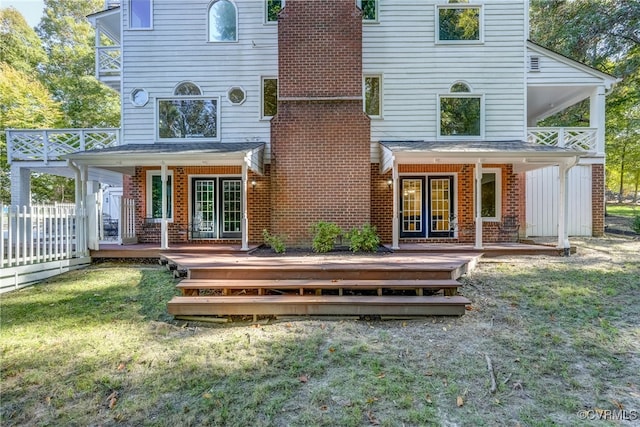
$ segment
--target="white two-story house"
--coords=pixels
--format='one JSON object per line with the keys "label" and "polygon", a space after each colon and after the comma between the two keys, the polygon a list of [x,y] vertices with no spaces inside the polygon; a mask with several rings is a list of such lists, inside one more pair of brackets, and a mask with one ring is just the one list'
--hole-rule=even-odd
{"label": "white two-story house", "polygon": [[[382,241],[396,248],[407,242],[470,243],[480,249],[485,243],[509,241],[528,236],[558,236],[558,247],[568,248],[568,235],[602,235],[604,227],[605,96],[617,79],[558,54],[528,39],[528,0],[323,0],[125,0],[107,2],[105,10],[89,17],[96,29],[96,76],[122,95],[122,124],[117,130],[66,130],[69,140],[49,131],[7,131],[12,165],[14,205],[28,203],[28,170],[66,170],[78,177],[78,197],[83,201],[91,180],[121,182],[135,212],[131,220],[137,241],[159,243],[164,249],[175,243],[239,243],[245,248],[262,241],[263,229],[283,238],[289,246],[307,245],[311,239],[311,226],[319,221],[335,222],[346,230],[366,224],[375,225]],[[538,128],[537,122],[587,98],[591,104],[589,128]],[[34,152],[33,141],[39,141],[42,153]]]}

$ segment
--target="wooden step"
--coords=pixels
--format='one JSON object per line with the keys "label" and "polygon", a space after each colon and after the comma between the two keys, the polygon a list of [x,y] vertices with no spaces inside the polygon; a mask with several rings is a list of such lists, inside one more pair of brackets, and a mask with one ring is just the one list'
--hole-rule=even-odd
{"label": "wooden step", "polygon": [[349,296],[268,295],[264,296],[223,296],[207,297],[175,296],[168,304],[168,312],[173,315],[381,315],[392,316],[399,315],[415,316],[438,315],[452,315],[459,316],[465,313],[465,305],[470,304],[469,300],[461,296],[446,297],[442,296]]}
{"label": "wooden step", "polygon": [[347,265],[341,264],[335,265],[328,264],[324,265],[262,265],[258,267],[250,265],[223,266],[217,267],[195,267],[189,268],[189,279],[265,280],[306,280],[310,279],[325,280],[436,280],[457,279],[461,274],[459,270],[460,266],[442,265],[423,265],[415,264],[408,266],[394,266],[382,265],[378,266],[351,264]]}
{"label": "wooden step", "polygon": [[451,279],[429,280],[319,280],[312,279],[302,280],[224,280],[202,279],[185,279],[178,284],[176,288],[181,289],[183,296],[197,296],[200,290],[221,290],[226,295],[231,290],[238,290],[257,291],[259,296],[266,290],[276,290],[280,291],[291,290],[298,290],[300,295],[304,295],[304,290],[326,290],[333,291],[337,290],[341,293],[342,289],[357,290],[377,290],[380,296],[384,290],[410,290],[415,289],[418,295],[422,295],[422,290],[456,289],[461,283]]}

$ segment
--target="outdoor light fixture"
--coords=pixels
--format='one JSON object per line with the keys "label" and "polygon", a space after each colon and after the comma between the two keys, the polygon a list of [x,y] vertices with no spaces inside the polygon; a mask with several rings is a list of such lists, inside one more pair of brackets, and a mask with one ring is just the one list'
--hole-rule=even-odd
{"label": "outdoor light fixture", "polygon": [[251,181],[252,190],[255,189],[255,188],[257,184],[258,183],[254,180]]}
{"label": "outdoor light fixture", "polygon": [[393,184],[393,180],[391,179],[390,178],[387,182],[389,190],[390,189],[391,189]]}

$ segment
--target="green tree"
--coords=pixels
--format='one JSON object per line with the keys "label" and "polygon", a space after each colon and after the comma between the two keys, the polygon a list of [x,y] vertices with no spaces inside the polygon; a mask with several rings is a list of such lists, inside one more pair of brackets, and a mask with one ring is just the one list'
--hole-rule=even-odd
{"label": "green tree", "polygon": [[47,62],[48,58],[40,40],[34,29],[29,26],[24,18],[16,9],[9,7],[10,8],[0,9],[0,62],[9,64],[16,70],[20,72],[29,74],[38,69],[38,67]]}

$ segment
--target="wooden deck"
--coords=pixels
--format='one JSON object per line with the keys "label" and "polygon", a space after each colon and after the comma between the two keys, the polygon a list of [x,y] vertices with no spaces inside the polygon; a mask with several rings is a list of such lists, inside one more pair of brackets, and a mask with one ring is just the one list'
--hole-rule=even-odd
{"label": "wooden deck", "polygon": [[459,293],[459,277],[474,268],[480,256],[476,254],[427,255],[423,254],[329,255],[261,257],[244,254],[221,254],[167,253],[161,255],[161,262],[174,271],[185,271],[186,278],[176,286],[182,291],[168,303],[168,312],[176,316],[283,315],[328,315],[357,316],[368,315],[391,316],[462,315],[470,301]]}

